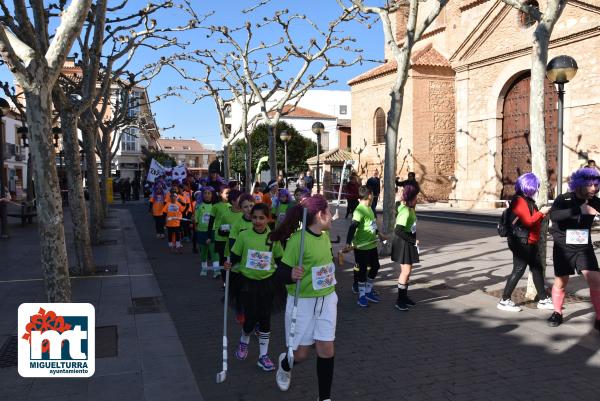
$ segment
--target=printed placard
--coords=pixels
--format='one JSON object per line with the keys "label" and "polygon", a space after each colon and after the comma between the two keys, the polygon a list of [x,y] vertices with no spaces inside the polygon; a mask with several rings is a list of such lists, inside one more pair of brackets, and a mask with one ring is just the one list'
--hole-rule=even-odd
{"label": "printed placard", "polygon": [[272,252],[266,251],[259,251],[249,249],[247,255],[246,268],[254,270],[267,271],[271,269]]}
{"label": "printed placard", "polygon": [[336,284],[335,273],[335,264],[332,262],[328,264],[323,266],[316,266],[311,269],[312,277],[312,284],[314,290],[320,290],[328,288],[333,286]]}
{"label": "printed placard", "polygon": [[587,245],[589,237],[589,230],[585,229],[578,230],[570,229],[566,229],[566,243],[576,245]]}
{"label": "printed placard", "polygon": [[220,226],[220,230],[222,231],[229,232],[231,228],[231,225],[229,224],[224,224]]}
{"label": "printed placard", "polygon": [[94,306],[88,303],[24,303],[18,307],[18,372],[23,377],[91,377],[95,370],[95,311]]}

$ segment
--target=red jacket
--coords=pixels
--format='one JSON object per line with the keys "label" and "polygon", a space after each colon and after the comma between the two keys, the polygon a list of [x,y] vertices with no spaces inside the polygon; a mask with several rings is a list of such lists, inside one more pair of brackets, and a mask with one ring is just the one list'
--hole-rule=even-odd
{"label": "red jacket", "polygon": [[358,192],[360,185],[357,183],[351,181],[346,184],[346,199],[351,200],[358,200],[359,194],[358,196]]}
{"label": "red jacket", "polygon": [[540,228],[544,216],[534,205],[533,213],[531,215],[527,202],[523,197],[519,196],[514,201],[512,209],[513,214],[519,219],[518,223],[529,230],[528,244],[534,244],[538,242],[540,238]]}

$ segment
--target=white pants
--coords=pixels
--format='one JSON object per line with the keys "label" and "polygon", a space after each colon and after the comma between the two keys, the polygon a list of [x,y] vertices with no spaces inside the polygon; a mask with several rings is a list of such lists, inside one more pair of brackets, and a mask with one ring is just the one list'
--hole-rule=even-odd
{"label": "white pants", "polygon": [[[315,343],[315,341],[334,341],[335,337],[337,314],[337,305],[338,299],[337,294],[334,292],[324,297],[312,298],[299,298],[294,340],[292,346],[295,351],[300,345],[305,346],[309,346]],[[285,316],[286,343],[289,347],[289,336],[292,313],[294,302],[294,297],[288,294]]]}

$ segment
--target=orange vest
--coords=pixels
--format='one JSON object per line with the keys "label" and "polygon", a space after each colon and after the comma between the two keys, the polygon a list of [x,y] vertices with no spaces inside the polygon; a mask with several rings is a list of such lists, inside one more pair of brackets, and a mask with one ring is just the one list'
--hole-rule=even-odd
{"label": "orange vest", "polygon": [[150,201],[152,204],[152,215],[155,216],[161,216],[163,213],[163,209],[165,204],[164,200],[162,201],[156,201],[153,196],[152,198],[151,196]]}
{"label": "orange vest", "polygon": [[169,201],[165,204],[163,209],[163,213],[166,214],[166,227],[180,227],[181,222],[182,214],[185,208],[177,202],[173,203]]}

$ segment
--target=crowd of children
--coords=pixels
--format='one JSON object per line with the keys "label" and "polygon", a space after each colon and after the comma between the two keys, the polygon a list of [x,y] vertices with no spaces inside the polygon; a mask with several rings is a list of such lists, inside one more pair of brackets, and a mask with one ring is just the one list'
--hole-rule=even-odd
{"label": "crowd of children", "polygon": [[[337,317],[336,272],[330,236],[332,216],[325,198],[320,195],[310,195],[306,189],[298,189],[292,195],[274,181],[261,191],[257,185],[248,193],[241,192],[236,185],[212,177],[193,189],[193,185],[172,183],[169,190],[160,179],[155,185],[149,208],[155,222],[157,238],[164,238],[166,227],[169,250],[180,254],[182,247],[182,237],[193,237],[194,251],[199,253],[200,276],[206,276],[211,269],[214,278],[222,276],[224,288],[229,275],[229,293],[236,311],[236,321],[242,326],[240,338],[234,354],[239,361],[247,359],[252,334],[257,335],[259,348],[257,365],[264,371],[276,371],[276,383],[283,392],[290,387],[293,364],[307,358],[313,345],[316,351],[319,401],[330,400],[334,366],[334,345]],[[554,326],[562,323],[561,307],[568,276],[581,271],[590,284],[592,301],[600,317],[600,274],[594,254],[590,249],[589,228],[600,207],[597,198],[600,176],[591,170],[573,173],[573,192],[566,198],[559,198],[550,213],[557,226],[555,230],[555,267],[568,266],[559,272],[552,293],[555,312],[550,320]],[[357,303],[362,308],[381,301],[373,283],[380,267],[377,246],[389,238],[379,232],[375,213],[372,209],[373,194],[368,186],[359,186],[358,203],[354,209],[343,252],[353,251],[356,265],[352,290],[358,295]],[[416,235],[416,217],[415,208],[419,187],[408,183],[403,187],[391,244],[391,259],[400,265],[396,310],[407,311],[416,304],[408,295],[409,281],[413,265],[419,261],[419,242]],[[288,350],[272,362],[268,353],[271,329],[271,313],[279,289],[284,290],[285,328]],[[567,251],[581,256],[575,266],[570,262],[557,262]],[[573,245],[570,236],[581,233],[580,243]],[[596,320],[595,327],[600,330],[600,321]]]}

